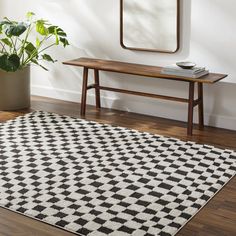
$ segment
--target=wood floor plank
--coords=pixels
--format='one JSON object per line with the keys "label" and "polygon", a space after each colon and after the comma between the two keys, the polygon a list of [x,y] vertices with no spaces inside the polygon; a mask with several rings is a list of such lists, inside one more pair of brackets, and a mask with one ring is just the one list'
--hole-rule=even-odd
{"label": "wood floor plank", "polygon": [[[191,138],[186,135],[186,123],[160,118],[142,115],[121,111],[106,109],[97,110],[95,107],[89,106],[87,112],[85,119],[96,121],[102,123],[107,123],[152,133],[179,138],[185,141],[189,140],[204,144],[213,145],[218,147],[236,150],[236,131],[207,127],[203,130],[194,129],[194,134]],[[236,178],[234,178],[183,228],[176,236],[236,236]],[[49,225],[18,214],[2,208],[0,208],[0,236],[72,236],[73,234]],[[41,110],[76,117],[80,117],[80,111],[78,103],[67,102],[40,97],[33,97],[31,109],[22,111],[12,112],[0,112],[0,123],[14,118],[20,115],[36,110]]]}

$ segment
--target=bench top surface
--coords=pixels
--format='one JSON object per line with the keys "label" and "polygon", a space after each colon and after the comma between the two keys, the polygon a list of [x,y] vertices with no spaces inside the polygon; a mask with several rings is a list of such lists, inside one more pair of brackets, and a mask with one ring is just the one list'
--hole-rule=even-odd
{"label": "bench top surface", "polygon": [[77,59],[72,60],[64,62],[63,63],[63,64],[75,66],[85,67],[91,69],[96,69],[104,71],[108,71],[113,72],[129,74],[143,76],[159,78],[165,79],[185,81],[189,81],[205,83],[214,83],[223,79],[228,76],[226,74],[210,73],[209,74],[199,78],[190,78],[163,74],[161,73],[162,67],[146,65],[129,63],[124,62],[107,60],[88,58],[79,58]]}

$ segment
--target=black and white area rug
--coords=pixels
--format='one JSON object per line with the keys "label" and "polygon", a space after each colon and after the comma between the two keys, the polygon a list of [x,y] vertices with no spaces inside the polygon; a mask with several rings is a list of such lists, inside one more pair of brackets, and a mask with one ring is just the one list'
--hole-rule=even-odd
{"label": "black and white area rug", "polygon": [[7,122],[0,125],[0,205],[6,208],[56,226],[83,236],[132,236],[167,236],[174,235],[236,174],[236,155],[233,151],[220,149],[205,145],[200,145],[190,142],[184,142],[177,139],[164,137],[122,128],[44,112],[34,112]]}

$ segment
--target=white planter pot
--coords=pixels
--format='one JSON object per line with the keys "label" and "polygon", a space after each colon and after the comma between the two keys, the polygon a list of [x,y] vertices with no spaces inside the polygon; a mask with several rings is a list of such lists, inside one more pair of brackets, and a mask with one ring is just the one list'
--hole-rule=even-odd
{"label": "white planter pot", "polygon": [[0,70],[0,110],[6,110],[6,111],[23,109],[31,107],[30,106],[30,66],[16,72],[7,72]]}

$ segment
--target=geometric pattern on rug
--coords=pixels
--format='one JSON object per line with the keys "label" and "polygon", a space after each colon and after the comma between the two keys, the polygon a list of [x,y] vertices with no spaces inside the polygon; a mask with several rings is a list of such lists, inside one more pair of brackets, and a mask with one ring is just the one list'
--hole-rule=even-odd
{"label": "geometric pattern on rug", "polygon": [[236,173],[236,154],[231,151],[165,137],[114,126],[43,112],[34,112],[2,124],[0,124],[0,205],[6,208],[75,233],[79,235],[90,236],[126,236],[130,235],[139,236],[167,236],[176,234]]}

